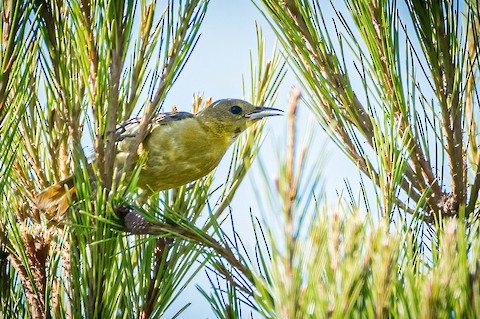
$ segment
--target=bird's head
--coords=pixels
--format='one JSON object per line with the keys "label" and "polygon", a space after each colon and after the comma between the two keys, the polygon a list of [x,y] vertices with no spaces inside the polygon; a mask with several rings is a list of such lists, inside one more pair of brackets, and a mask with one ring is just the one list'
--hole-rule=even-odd
{"label": "bird's head", "polygon": [[255,106],[243,100],[237,99],[225,99],[214,102],[197,114],[197,116],[206,124],[213,127],[220,132],[231,134],[232,137],[236,137],[240,134],[250,125],[265,117],[281,115],[281,110],[269,107]]}

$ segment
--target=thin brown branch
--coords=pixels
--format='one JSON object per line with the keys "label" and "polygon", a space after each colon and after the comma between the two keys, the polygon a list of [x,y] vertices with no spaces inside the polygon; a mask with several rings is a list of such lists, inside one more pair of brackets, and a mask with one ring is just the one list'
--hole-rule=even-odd
{"label": "thin brown branch", "polygon": [[99,161],[104,164],[104,169],[102,178],[105,188],[110,189],[112,184],[113,178],[114,163],[116,154],[115,150],[116,146],[116,142],[115,135],[118,118],[119,102],[120,79],[124,61],[124,51],[126,22],[123,16],[124,6],[125,4],[121,2],[117,2],[113,7],[116,15],[113,17],[111,22],[113,25],[112,29],[115,30],[114,38],[111,44],[110,54],[111,58],[109,67],[110,73],[108,112],[106,126],[106,135],[105,156],[103,161]]}
{"label": "thin brown branch", "polygon": [[295,237],[294,222],[294,204],[297,199],[298,184],[301,173],[295,166],[296,150],[296,114],[299,101],[301,97],[301,93],[299,89],[295,89],[291,92],[289,104],[287,108],[288,114],[287,142],[286,169],[286,176],[285,187],[287,188],[284,195],[286,219],[285,230],[286,239],[287,257],[288,262],[285,265],[288,275],[290,279],[293,266],[295,254],[295,245],[297,238]]}
{"label": "thin brown branch", "polygon": [[301,96],[300,89],[295,89],[291,92],[289,104],[287,108],[288,112],[288,128],[287,137],[286,180],[287,184],[286,185],[288,188],[286,194],[286,209],[288,220],[289,227],[291,227],[293,223],[292,218],[293,218],[293,214],[292,210],[293,206],[293,202],[297,194],[297,188],[298,186],[294,179],[294,166],[295,158],[296,136],[296,130],[295,128],[297,107]]}
{"label": "thin brown branch", "polygon": [[229,247],[225,247],[211,236],[201,231],[190,225],[178,224],[170,224],[157,221],[147,221],[143,215],[128,207],[122,206],[116,208],[116,211],[119,216],[124,219],[126,230],[134,234],[147,234],[161,236],[166,236],[189,240],[197,243],[203,246],[210,248],[243,274],[250,282],[254,283],[254,277],[250,269],[240,261]]}
{"label": "thin brown branch", "polygon": [[444,119],[444,127],[447,137],[447,149],[449,154],[451,174],[453,182],[452,189],[456,201],[455,205],[457,210],[459,205],[464,203],[465,195],[465,159],[463,152],[462,110],[459,106],[460,96],[460,91],[456,88],[457,74],[461,68],[457,68],[451,54],[452,41],[456,41],[456,36],[449,27],[449,23],[453,17],[445,17],[444,7],[440,5],[439,10],[438,31],[440,40],[439,43],[442,56],[443,74],[439,74],[438,80],[441,91],[438,92],[443,106],[446,112],[442,115]]}
{"label": "thin brown branch", "polygon": [[[140,313],[140,318],[143,319],[149,318],[154,310],[154,306],[157,299],[159,291],[157,283],[161,281],[163,276],[168,268],[168,260],[166,260],[168,253],[170,247],[165,238],[158,238],[156,246],[154,250],[154,255],[155,259],[154,268],[152,272],[152,276],[149,281],[148,291],[145,297],[146,300],[144,304]],[[163,265],[162,270],[160,267]]]}
{"label": "thin brown branch", "polygon": [[175,234],[180,237],[192,240],[196,242],[212,249],[222,257],[234,267],[240,271],[250,282],[254,283],[254,277],[250,269],[246,266],[237,258],[230,248],[225,247],[212,237],[206,234],[201,234],[193,230],[185,228],[181,226],[171,226],[167,224],[163,224],[162,228],[170,233]]}
{"label": "thin brown branch", "polygon": [[229,269],[228,269],[222,264],[218,262],[213,262],[213,266],[216,272],[231,284],[243,292],[252,296],[254,292],[250,289],[240,284],[239,282]]}
{"label": "thin brown branch", "polygon": [[24,266],[19,259],[18,259],[11,254],[7,257],[9,261],[18,274],[22,282],[29,305],[30,312],[33,319],[45,319],[47,318],[44,305],[42,304],[41,297],[37,295],[31,281]]}

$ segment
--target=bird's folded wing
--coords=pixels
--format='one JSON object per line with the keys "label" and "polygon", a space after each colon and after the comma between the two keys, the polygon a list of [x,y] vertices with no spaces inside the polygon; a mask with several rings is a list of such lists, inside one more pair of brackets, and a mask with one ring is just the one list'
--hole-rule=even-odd
{"label": "bird's folded wing", "polygon": [[[116,128],[116,141],[119,142],[123,141],[126,139],[133,138],[137,136],[140,124],[142,118],[133,118],[120,124]],[[150,124],[149,131],[153,130],[156,126],[163,125],[167,125],[168,123],[194,117],[194,115],[190,113],[186,112],[173,112],[171,113],[162,113],[155,116],[152,120]]]}

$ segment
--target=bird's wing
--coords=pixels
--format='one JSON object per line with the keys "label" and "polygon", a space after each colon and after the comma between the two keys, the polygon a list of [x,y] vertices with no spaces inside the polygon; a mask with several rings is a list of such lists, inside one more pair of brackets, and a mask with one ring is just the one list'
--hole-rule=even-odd
{"label": "bird's wing", "polygon": [[[137,135],[141,118],[133,118],[120,124],[116,128],[116,141],[119,142],[129,138],[133,138]],[[192,113],[184,112],[173,112],[171,113],[162,113],[157,115],[153,118],[149,128],[149,132],[159,125],[165,125],[171,122],[195,117]]]}

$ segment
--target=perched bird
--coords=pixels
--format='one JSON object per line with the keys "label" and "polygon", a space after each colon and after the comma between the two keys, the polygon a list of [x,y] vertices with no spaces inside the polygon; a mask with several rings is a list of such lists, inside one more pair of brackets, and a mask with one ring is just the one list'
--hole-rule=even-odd
{"label": "perched bird", "polygon": [[[281,110],[267,107],[255,106],[245,101],[237,99],[222,99],[211,104],[196,114],[181,112],[163,113],[155,116],[149,126],[148,134],[139,148],[139,152],[146,152],[146,161],[140,172],[137,186],[148,192],[156,192],[181,186],[204,176],[211,172],[218,164],[229,147],[248,126],[264,117],[280,115]],[[56,214],[61,214],[68,208],[67,193],[67,187],[70,193],[74,195],[73,178],[71,177],[49,187],[36,196],[37,208]],[[129,149],[132,142],[136,137],[141,119],[135,118],[118,125],[116,131],[116,139],[117,147],[116,164],[121,168],[129,154]]]}

